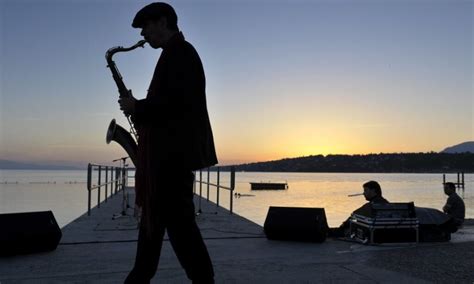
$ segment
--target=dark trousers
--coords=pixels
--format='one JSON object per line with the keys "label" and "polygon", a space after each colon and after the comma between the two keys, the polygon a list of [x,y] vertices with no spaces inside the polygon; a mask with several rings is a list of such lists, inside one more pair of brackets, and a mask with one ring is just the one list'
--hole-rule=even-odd
{"label": "dark trousers", "polygon": [[155,224],[154,229],[149,232],[145,222],[141,222],[138,241],[136,258],[134,268],[125,281],[125,283],[149,283],[150,279],[155,275],[158,265],[162,246],[163,238],[166,230],[171,244],[181,265],[185,270],[188,278],[195,283],[214,283],[213,279],[214,275],[212,264],[207,249],[195,220],[195,211],[193,200],[193,188],[194,176],[191,171],[160,171],[160,177],[156,177],[160,183],[152,198],[154,207],[150,214],[156,214],[157,220]]}

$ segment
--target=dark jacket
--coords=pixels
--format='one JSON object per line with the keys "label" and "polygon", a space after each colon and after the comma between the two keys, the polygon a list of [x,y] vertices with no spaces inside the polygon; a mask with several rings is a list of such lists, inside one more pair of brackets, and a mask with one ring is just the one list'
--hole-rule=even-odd
{"label": "dark jacket", "polygon": [[369,203],[372,204],[387,204],[389,203],[386,199],[381,196],[375,196],[375,197],[371,199]]}
{"label": "dark jacket", "polygon": [[450,216],[454,218],[457,224],[461,224],[464,222],[465,216],[465,206],[464,202],[460,196],[456,193],[455,192],[451,194],[450,194],[447,200],[446,204],[443,208],[443,211]]}
{"label": "dark jacket", "polygon": [[138,149],[138,159],[149,159],[148,163],[152,168],[173,166],[188,170],[195,170],[217,164],[217,160],[211,127],[206,104],[205,83],[205,77],[203,67],[199,56],[193,46],[185,40],[183,34],[179,33],[170,39],[164,47],[155,69],[146,99],[137,101],[135,113],[132,118],[139,134]]}

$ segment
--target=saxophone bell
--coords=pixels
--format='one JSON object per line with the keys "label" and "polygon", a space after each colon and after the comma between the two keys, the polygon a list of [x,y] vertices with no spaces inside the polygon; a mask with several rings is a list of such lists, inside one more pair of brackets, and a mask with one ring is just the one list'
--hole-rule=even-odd
{"label": "saxophone bell", "polygon": [[129,131],[126,130],[122,127],[116,123],[115,119],[112,119],[107,130],[106,137],[106,142],[108,145],[112,141],[114,141],[120,145],[127,153],[135,166],[137,166],[137,157],[138,149],[137,144],[133,138]]}

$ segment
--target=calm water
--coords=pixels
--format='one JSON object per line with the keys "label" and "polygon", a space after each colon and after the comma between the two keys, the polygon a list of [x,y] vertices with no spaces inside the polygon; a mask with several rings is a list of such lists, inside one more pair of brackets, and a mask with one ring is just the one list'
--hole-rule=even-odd
{"label": "calm water", "polygon": [[[441,208],[447,199],[442,190],[442,174],[372,174],[320,173],[236,173],[236,193],[255,195],[238,198],[233,197],[233,206],[236,213],[263,226],[269,206],[325,207],[328,222],[330,226],[338,226],[355,209],[362,205],[365,201],[363,196],[350,197],[346,195],[363,192],[361,186],[367,180],[377,180],[381,184],[384,195],[391,202],[403,202],[414,201],[416,206]],[[0,213],[52,210],[60,226],[64,226],[87,211],[86,171],[34,171],[0,170]],[[465,179],[466,184],[464,196],[467,217],[474,218],[474,174],[466,174]],[[290,189],[282,191],[251,191],[249,182],[261,182],[288,182]],[[220,204],[229,209],[230,197],[228,190],[220,189]],[[229,186],[229,173],[221,173],[221,184]],[[212,202],[216,200],[216,189],[211,186],[209,197]],[[447,175],[447,181],[456,181],[456,174]],[[216,183],[216,174],[211,172],[210,179],[212,183]],[[97,194],[92,194],[92,205],[97,203]],[[202,191],[205,198],[207,195],[207,187],[203,186]],[[207,180],[207,173],[203,173],[203,180]],[[94,175],[93,180],[98,180]],[[199,192],[199,186],[195,189]]]}

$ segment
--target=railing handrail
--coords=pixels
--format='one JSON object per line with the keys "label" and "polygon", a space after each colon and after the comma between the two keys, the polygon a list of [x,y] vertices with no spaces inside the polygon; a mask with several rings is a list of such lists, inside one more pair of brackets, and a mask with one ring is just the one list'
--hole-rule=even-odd
{"label": "railing handrail", "polygon": [[110,168],[119,168],[121,169],[122,167],[112,165],[108,165],[100,164],[89,163],[88,165],[93,166],[109,167]]}
{"label": "railing handrail", "polygon": [[104,186],[107,185],[115,183],[115,182],[119,180],[117,179],[115,180],[113,180],[106,183],[96,184],[98,185],[92,185],[90,189],[91,190],[93,190]]}
{"label": "railing handrail", "polygon": [[[209,186],[213,186],[217,188],[216,195],[216,207],[220,207],[219,201],[219,197],[220,189],[227,189],[230,193],[229,210],[230,214],[233,214],[233,192],[235,188],[235,167],[231,165],[230,170],[230,186],[224,186],[220,184],[220,172],[221,167],[213,167],[213,169],[216,169],[217,183],[210,183],[210,166],[207,170],[207,181],[203,181],[202,176],[202,169],[199,170],[199,180],[195,179],[195,183],[199,182],[199,206],[198,213],[202,213],[201,208],[201,202],[203,198],[202,193],[202,184],[207,185],[207,201],[209,201]],[[195,189],[195,194],[197,194],[196,191]]]}
{"label": "railing handrail", "polygon": [[219,187],[223,189],[230,190],[234,190],[230,187],[228,187],[212,183],[209,183],[204,181],[201,183],[210,185],[212,186]]}
{"label": "railing handrail", "polygon": [[[90,215],[91,207],[91,192],[96,189],[98,189],[97,205],[100,209],[100,204],[101,188],[105,186],[105,203],[108,199],[108,186],[110,185],[111,189],[110,194],[111,195],[115,194],[121,190],[124,190],[127,182],[127,175],[128,168],[123,166],[121,167],[114,166],[89,163],[87,171],[87,180],[88,202],[88,215]],[[97,184],[92,185],[92,171],[98,168],[98,177]],[[102,182],[102,171],[106,172],[105,173],[105,182]],[[110,180],[109,177],[109,170],[110,172]],[[114,171],[115,173],[115,180],[114,177]],[[115,184],[115,190],[113,189]]]}

